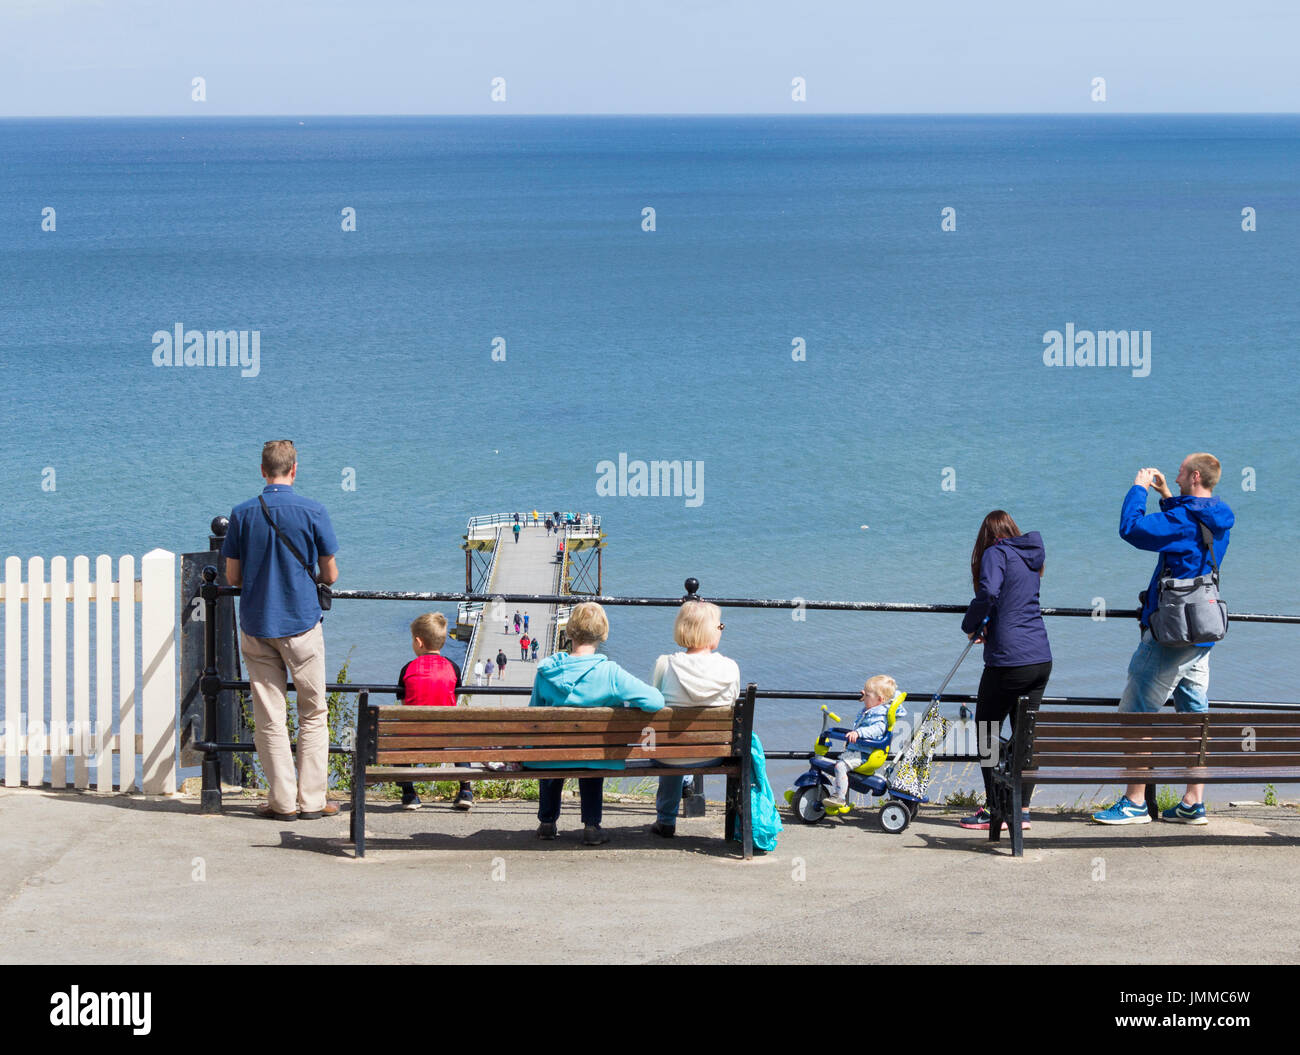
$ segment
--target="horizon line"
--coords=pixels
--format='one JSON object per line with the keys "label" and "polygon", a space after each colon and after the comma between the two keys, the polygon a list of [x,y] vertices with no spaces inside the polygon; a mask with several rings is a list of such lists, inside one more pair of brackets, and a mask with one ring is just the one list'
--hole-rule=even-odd
{"label": "horizon line", "polygon": [[[344,112],[248,113],[207,111],[203,116],[213,118],[275,119],[332,118],[477,118],[498,116],[552,118],[615,118],[648,117],[694,118],[825,117],[1072,117],[1093,116],[1093,111],[808,111],[806,115],[790,111],[698,112],[667,111],[535,112],[489,112],[438,112],[418,113]],[[0,114],[0,120],[137,120],[172,119],[200,115],[197,113],[176,112],[170,113],[98,114]],[[1112,116],[1135,117],[1229,117],[1300,116],[1300,111],[1276,110],[1239,111],[1197,110],[1134,111],[1118,110]]]}

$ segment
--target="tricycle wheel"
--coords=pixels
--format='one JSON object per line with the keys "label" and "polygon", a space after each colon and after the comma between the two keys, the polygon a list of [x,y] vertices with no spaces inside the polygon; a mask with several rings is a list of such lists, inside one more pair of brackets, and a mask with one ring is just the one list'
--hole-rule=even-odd
{"label": "tricycle wheel", "polygon": [[792,806],[794,813],[804,824],[816,824],[825,818],[826,814],[822,801],[823,791],[820,785],[812,785],[801,788],[796,791]]}
{"label": "tricycle wheel", "polygon": [[899,801],[890,801],[881,807],[879,816],[882,829],[891,834],[899,834],[907,828],[911,820],[911,813],[905,804]]}

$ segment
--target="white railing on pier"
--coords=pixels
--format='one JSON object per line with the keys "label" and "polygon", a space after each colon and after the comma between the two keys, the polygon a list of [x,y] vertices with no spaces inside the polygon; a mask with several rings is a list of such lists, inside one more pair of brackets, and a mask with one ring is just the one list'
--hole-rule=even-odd
{"label": "white railing on pier", "polygon": [[[528,512],[487,514],[468,518],[467,534],[473,538],[476,532],[486,534],[502,527],[508,529],[513,526],[515,516],[519,517],[519,522],[523,527],[528,528],[534,525],[530,508]],[[597,514],[562,511],[560,528],[567,528],[572,534],[599,534],[602,518]],[[541,528],[547,518],[552,516],[554,511],[544,512],[539,511],[539,517],[535,525]],[[563,522],[566,516],[572,516],[572,523]]]}
{"label": "white railing on pier", "polygon": [[[42,786],[48,757],[53,788],[67,787],[67,761],[71,757],[74,787],[90,789],[92,767],[96,791],[113,791],[116,759],[117,790],[162,794],[176,791],[177,667],[175,640],[177,621],[176,555],[157,548],[140,559],[140,580],[135,579],[135,557],[120,557],[115,581],[112,557],[98,555],[92,582],[89,557],[72,558],[72,581],[68,582],[66,557],[50,559],[47,579],[44,558],[29,558],[25,581],[20,557],[6,558],[0,596],[4,611],[3,656],[4,680],[3,751],[5,787],[20,787],[24,759],[28,786]],[[69,641],[67,623],[69,603],[72,609],[72,633]],[[95,673],[93,701],[90,676],[92,653]],[[72,667],[72,695],[68,696],[68,666]],[[95,629],[93,641],[89,630],[93,603]]]}

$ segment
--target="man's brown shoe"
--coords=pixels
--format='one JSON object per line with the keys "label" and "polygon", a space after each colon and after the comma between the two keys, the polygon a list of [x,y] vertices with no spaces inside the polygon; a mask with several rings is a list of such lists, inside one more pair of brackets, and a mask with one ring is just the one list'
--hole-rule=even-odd
{"label": "man's brown shoe", "polygon": [[281,813],[271,810],[269,804],[258,805],[255,811],[257,816],[261,818],[278,820],[279,821],[292,821],[298,818],[298,814],[294,813]]}
{"label": "man's brown shoe", "polygon": [[298,819],[307,820],[318,819],[324,817],[332,817],[338,815],[340,811],[340,806],[336,803],[327,803],[321,811],[303,812],[298,813]]}

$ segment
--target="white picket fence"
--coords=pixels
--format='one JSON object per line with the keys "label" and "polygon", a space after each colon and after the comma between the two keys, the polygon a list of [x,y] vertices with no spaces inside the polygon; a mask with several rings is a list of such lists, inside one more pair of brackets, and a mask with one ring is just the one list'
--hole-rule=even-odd
{"label": "white picket fence", "polygon": [[[68,581],[66,557],[51,558],[47,580],[44,558],[30,557],[25,581],[20,557],[6,558],[0,596],[4,612],[3,657],[4,680],[3,749],[5,787],[19,787],[25,757],[28,786],[42,786],[46,759],[51,759],[51,787],[67,787],[67,758],[73,761],[73,787],[90,789],[92,766],[96,791],[114,791],[114,757],[117,761],[117,790],[156,794],[176,792],[177,662],[176,650],[177,586],[175,554],[157,548],[142,557],[138,582],[132,555],[119,558],[115,581],[111,556],[97,556],[93,581],[87,556],[72,558],[72,581]],[[91,623],[92,603],[94,615],[93,657],[95,670],[93,708],[90,676],[92,652]],[[69,603],[72,611],[72,634],[69,642],[67,620]],[[69,660],[72,671],[71,698],[68,691]]]}

